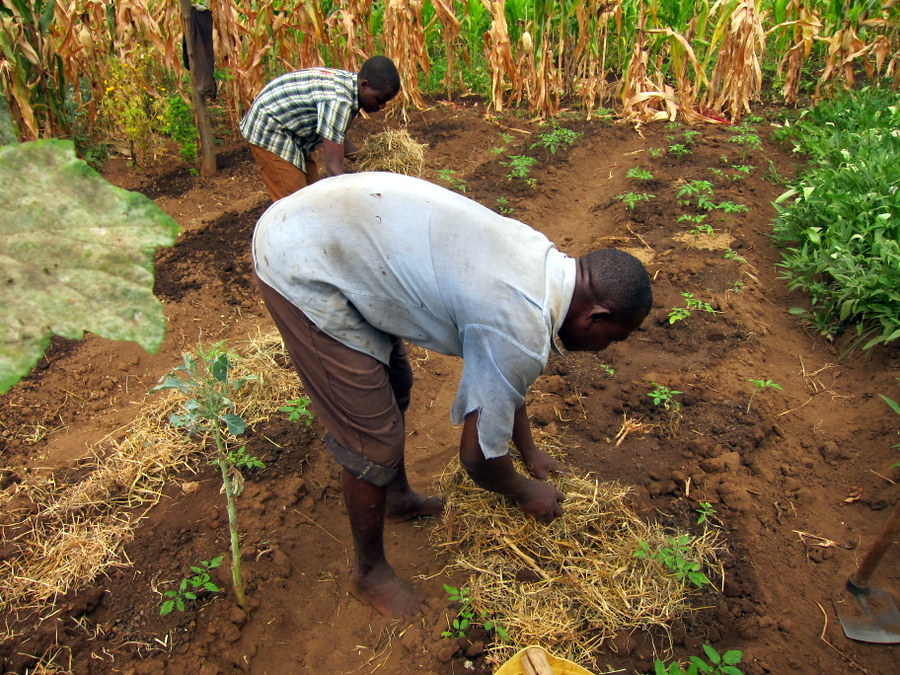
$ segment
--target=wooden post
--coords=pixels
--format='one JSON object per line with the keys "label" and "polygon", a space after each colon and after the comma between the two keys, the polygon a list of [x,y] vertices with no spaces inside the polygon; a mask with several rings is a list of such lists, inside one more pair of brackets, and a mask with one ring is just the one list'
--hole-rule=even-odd
{"label": "wooden post", "polygon": [[198,132],[201,155],[201,161],[200,172],[202,176],[210,176],[215,174],[217,170],[212,127],[205,99],[198,89],[194,56],[194,45],[190,26],[191,0],[181,0],[183,32],[187,48],[188,60],[190,68],[191,92],[196,127]]}

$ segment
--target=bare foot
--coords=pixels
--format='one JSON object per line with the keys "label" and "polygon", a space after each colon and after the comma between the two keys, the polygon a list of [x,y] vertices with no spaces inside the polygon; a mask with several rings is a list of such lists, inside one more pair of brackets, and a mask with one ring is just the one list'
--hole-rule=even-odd
{"label": "bare foot", "polygon": [[522,458],[529,471],[534,477],[542,480],[548,478],[551,473],[564,473],[564,468],[562,464],[548,453],[536,447],[526,454],[524,452]]}
{"label": "bare foot", "polygon": [[369,604],[385,616],[396,619],[411,619],[425,612],[428,606],[426,596],[399,579],[389,566],[385,569],[374,571],[364,577],[354,572],[350,580],[351,591],[355,597]]}
{"label": "bare foot", "polygon": [[436,516],[442,514],[444,505],[442,499],[425,495],[409,490],[409,491],[394,493],[388,491],[387,498],[385,518],[387,522],[401,522],[421,517]]}

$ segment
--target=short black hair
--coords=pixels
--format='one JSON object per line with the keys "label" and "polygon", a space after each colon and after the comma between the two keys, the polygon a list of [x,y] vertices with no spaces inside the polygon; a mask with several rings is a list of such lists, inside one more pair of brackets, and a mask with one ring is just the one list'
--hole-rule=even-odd
{"label": "short black hair", "polygon": [[389,89],[396,94],[400,91],[400,77],[394,62],[388,57],[381,55],[377,55],[371,57],[364,62],[358,74],[359,79],[368,81],[369,85],[375,90],[382,91]]}
{"label": "short black hair", "polygon": [[605,303],[613,314],[613,320],[620,322],[629,322],[639,315],[649,312],[653,302],[650,278],[644,266],[636,257],[621,250],[608,248],[596,250],[584,256],[590,279],[590,287],[597,301]]}

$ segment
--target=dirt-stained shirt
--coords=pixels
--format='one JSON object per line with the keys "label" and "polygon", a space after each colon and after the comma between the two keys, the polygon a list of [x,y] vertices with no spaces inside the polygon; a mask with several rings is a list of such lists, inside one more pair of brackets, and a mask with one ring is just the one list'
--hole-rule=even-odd
{"label": "dirt-stained shirt", "polygon": [[359,110],[358,93],[358,74],[341,70],[322,68],[311,68],[285,74],[268,83],[254,101],[240,125],[241,132],[246,140],[275,154],[305,171],[305,158],[325,139],[343,145],[349,127]]}
{"label": "dirt-stained shirt", "polygon": [[252,239],[255,268],[260,278],[304,312],[317,327],[345,345],[388,364],[392,335],[441,353],[463,357],[463,371],[451,412],[452,423],[461,424],[468,413],[478,411],[478,440],[487,459],[506,454],[516,409],[524,403],[526,390],[544,369],[554,338],[567,313],[575,287],[576,264],[542,234],[520,222],[502,216],[465,197],[424,180],[390,173],[371,172],[342,175],[321,180],[274,204],[259,220]]}

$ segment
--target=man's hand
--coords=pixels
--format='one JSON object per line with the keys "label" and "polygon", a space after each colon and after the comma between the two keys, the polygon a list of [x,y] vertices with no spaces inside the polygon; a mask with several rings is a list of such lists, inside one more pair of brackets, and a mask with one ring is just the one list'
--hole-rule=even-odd
{"label": "man's hand", "polygon": [[516,497],[517,502],[523,512],[541,522],[548,523],[562,515],[563,511],[561,504],[565,496],[557,489],[553,485],[536,480],[527,480],[522,489],[521,494]]}

